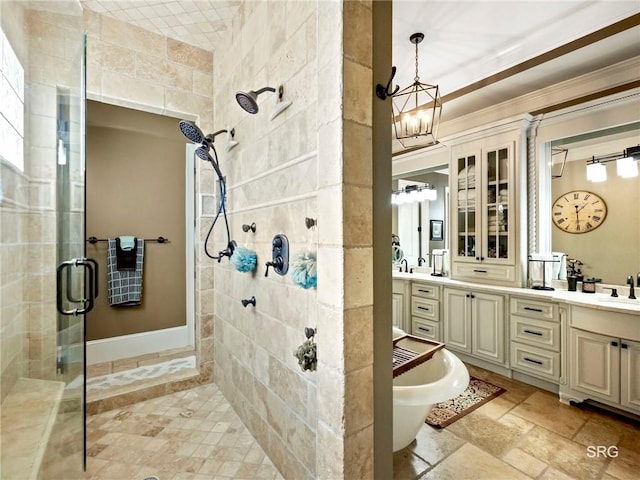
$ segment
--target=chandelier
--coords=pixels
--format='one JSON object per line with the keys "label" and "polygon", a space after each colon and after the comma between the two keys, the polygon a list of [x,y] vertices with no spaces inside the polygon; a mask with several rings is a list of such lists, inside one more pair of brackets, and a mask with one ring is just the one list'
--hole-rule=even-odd
{"label": "chandelier", "polygon": [[410,36],[410,42],[415,45],[415,73],[414,82],[409,86],[392,94],[393,120],[396,138],[404,148],[420,147],[438,144],[437,138],[442,108],[442,103],[438,85],[425,84],[420,82],[418,70],[418,44],[422,42],[425,34],[415,33]]}

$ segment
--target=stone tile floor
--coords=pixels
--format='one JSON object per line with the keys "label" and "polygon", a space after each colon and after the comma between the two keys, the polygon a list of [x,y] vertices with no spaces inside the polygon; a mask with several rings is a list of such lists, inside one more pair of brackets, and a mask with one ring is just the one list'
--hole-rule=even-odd
{"label": "stone tile floor", "polygon": [[215,384],[208,384],[184,391],[140,402],[130,406],[87,417],[87,469],[84,480],[142,480],[153,475],[160,480],[274,479],[282,480],[282,477],[227,402]]}
{"label": "stone tile floor", "polygon": [[[591,479],[614,480],[640,479],[640,423],[598,410],[561,404],[556,395],[469,365],[470,374],[508,389],[505,393],[443,429],[437,430],[425,424],[414,442],[406,448],[394,454],[394,480],[517,480],[521,479],[556,480],[587,480]],[[595,456],[597,446],[614,447],[610,450],[611,456]]]}
{"label": "stone tile floor", "polygon": [[[549,480],[631,480],[640,478],[640,423],[599,411],[562,405],[555,394],[470,366],[471,374],[508,389],[505,393],[444,429],[437,430],[425,424],[414,443],[394,455],[394,480],[511,480],[526,479]],[[85,480],[141,480],[155,475],[160,480],[283,479],[213,383],[88,417],[87,438],[88,457]],[[616,457],[590,457],[590,446],[615,447]]]}

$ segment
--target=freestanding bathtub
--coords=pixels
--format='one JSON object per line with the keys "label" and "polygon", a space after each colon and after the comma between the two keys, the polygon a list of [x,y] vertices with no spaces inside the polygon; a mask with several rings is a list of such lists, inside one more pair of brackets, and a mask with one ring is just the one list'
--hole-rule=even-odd
{"label": "freestanding bathtub", "polygon": [[[415,438],[434,404],[457,397],[466,389],[469,383],[469,374],[467,368],[461,360],[445,348],[440,350],[429,360],[394,378],[393,383],[393,452],[401,450],[410,444]],[[406,334],[401,330],[394,328],[393,334],[394,338]]]}

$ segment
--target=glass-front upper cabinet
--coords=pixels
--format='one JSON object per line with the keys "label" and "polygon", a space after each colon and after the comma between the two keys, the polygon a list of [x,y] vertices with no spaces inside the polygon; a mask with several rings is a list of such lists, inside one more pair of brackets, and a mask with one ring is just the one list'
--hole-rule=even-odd
{"label": "glass-front upper cabinet", "polygon": [[486,201],[483,211],[486,217],[486,231],[483,244],[487,246],[483,256],[492,259],[509,259],[510,255],[509,228],[509,192],[510,188],[509,171],[509,147],[504,147],[494,150],[490,150],[485,153],[487,166],[485,173],[486,177]]}
{"label": "glass-front upper cabinet", "polygon": [[476,186],[480,184],[480,178],[476,183],[476,155],[466,155],[457,158],[457,165],[456,169],[457,175],[455,182],[458,186],[455,190],[457,199],[457,215],[453,218],[457,218],[457,235],[453,238],[457,243],[457,247],[454,255],[461,257],[476,257],[476,213],[479,209],[477,203],[479,198],[476,194],[477,189]]}
{"label": "glass-front upper cabinet", "polygon": [[515,233],[512,227],[515,204],[514,169],[514,148],[512,142],[494,147],[484,147],[482,142],[472,144],[460,145],[452,150],[450,187],[452,191],[452,208],[453,212],[451,254],[453,278],[483,279],[504,282],[512,282],[515,278]]}

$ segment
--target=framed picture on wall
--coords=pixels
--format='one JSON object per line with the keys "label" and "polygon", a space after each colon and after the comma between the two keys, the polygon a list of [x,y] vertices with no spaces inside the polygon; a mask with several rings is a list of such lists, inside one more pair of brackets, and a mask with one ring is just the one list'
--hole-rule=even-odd
{"label": "framed picture on wall", "polygon": [[443,220],[430,220],[430,240],[435,241],[443,241]]}

